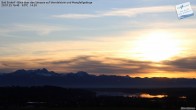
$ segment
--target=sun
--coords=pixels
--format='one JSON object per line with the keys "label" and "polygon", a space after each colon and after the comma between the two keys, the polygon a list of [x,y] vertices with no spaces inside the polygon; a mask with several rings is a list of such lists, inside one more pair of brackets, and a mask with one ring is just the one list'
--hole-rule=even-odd
{"label": "sun", "polygon": [[136,40],[132,49],[132,51],[134,51],[136,57],[142,60],[156,61],[160,61],[168,59],[175,56],[175,55],[179,54],[180,50],[179,42],[178,41],[176,37],[175,39],[175,36],[168,32],[155,32],[151,33],[139,38]]}

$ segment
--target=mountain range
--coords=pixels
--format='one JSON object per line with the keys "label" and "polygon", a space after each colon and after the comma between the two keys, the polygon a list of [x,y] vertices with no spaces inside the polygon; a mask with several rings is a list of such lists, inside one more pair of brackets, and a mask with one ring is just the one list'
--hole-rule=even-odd
{"label": "mountain range", "polygon": [[76,73],[70,73],[62,74],[51,71],[46,70],[48,69],[42,68],[44,69],[28,70],[23,70],[25,69],[14,71],[16,72],[6,73],[0,74],[0,86],[42,86],[46,85],[63,87],[70,88],[155,88],[162,88],[173,87],[177,88],[186,87],[196,87],[196,79],[178,78],[161,78],[140,78],[138,77],[134,78],[127,76],[106,75],[93,75],[83,71],[80,71]]}

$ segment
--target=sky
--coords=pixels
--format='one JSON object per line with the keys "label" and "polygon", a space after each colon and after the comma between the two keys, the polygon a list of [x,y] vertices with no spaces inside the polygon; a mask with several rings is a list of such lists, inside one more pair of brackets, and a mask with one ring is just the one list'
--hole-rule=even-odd
{"label": "sky", "polygon": [[[0,73],[5,73],[14,71],[18,69],[29,69],[46,68],[52,71],[62,73],[82,71],[97,75],[103,74],[108,75],[128,75],[131,77],[167,77],[176,78],[180,77],[191,78],[196,78],[196,56],[195,52],[196,46],[196,16],[192,16],[184,19],[179,20],[176,12],[175,5],[186,2],[190,2],[193,10],[196,14],[196,0],[141,0],[87,0],[93,4],[74,4],[68,5],[64,4],[58,5],[59,4],[39,5],[36,7],[0,7]],[[41,1],[50,1],[48,0],[38,0]],[[66,2],[70,0],[62,0]]]}

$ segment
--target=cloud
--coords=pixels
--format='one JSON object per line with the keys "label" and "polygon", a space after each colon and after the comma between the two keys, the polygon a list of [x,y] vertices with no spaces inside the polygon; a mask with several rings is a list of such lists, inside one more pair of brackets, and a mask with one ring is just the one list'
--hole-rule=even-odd
{"label": "cloud", "polygon": [[172,74],[176,74],[172,72],[191,72],[196,71],[196,56],[194,57],[181,58],[174,60],[158,62],[143,61],[139,61],[131,59],[115,58],[109,58],[99,59],[99,57],[97,56],[80,56],[70,59],[57,61],[49,62],[45,62],[41,65],[48,65],[49,68],[53,68],[50,70],[57,68],[62,71],[74,72],[79,71],[86,71],[93,74],[113,74],[117,75],[126,74],[132,75],[130,74],[148,74],[153,73],[160,72],[160,71]]}
{"label": "cloud", "polygon": [[16,25],[16,27],[23,31],[33,31],[39,34],[40,35],[49,35],[47,34],[57,31],[65,30],[63,29],[65,28],[50,25],[39,25],[33,24],[30,24],[26,25]]}
{"label": "cloud", "polygon": [[140,74],[147,75],[145,76],[152,74],[161,72],[162,74],[166,73],[172,75],[178,74],[176,72],[184,73],[189,74],[189,72],[195,72],[196,70],[196,56],[184,58],[178,58],[178,59],[159,62],[141,61],[134,60],[132,59],[114,58],[104,57],[106,58],[101,58],[97,56],[77,56],[77,57],[61,60],[52,60],[52,61],[48,59],[29,59],[22,61],[17,60],[11,61],[1,61],[0,66],[0,73],[14,71],[18,69],[29,69],[46,68],[50,70],[62,73],[73,72],[81,71],[85,71],[91,74],[95,74],[98,75],[102,74],[109,75],[130,75],[136,76]]}
{"label": "cloud", "polygon": [[188,71],[186,72],[191,71],[196,71],[196,56],[192,56],[192,57],[179,58],[179,59],[168,61],[164,61],[163,64],[168,66],[170,67],[166,69],[168,70],[173,71]]}
{"label": "cloud", "polygon": [[1,30],[0,32],[6,34],[12,32],[34,32],[39,35],[42,36],[47,35],[53,32],[65,30],[67,30],[69,29],[64,27],[51,25],[35,24],[15,24],[11,26],[1,26],[0,30]]}
{"label": "cloud", "polygon": [[171,12],[175,12],[175,7],[173,6],[157,6],[155,7],[148,7],[136,8],[132,8],[116,9],[110,10],[108,11],[100,12],[93,14],[68,14],[56,15],[52,15],[52,17],[58,18],[75,19],[80,19],[93,18],[100,17],[115,16],[119,16],[132,17],[136,16],[140,14],[151,13],[156,13]]}
{"label": "cloud", "polygon": [[78,19],[91,18],[99,17],[99,15],[87,14],[64,14],[62,15],[53,15],[53,17],[59,18],[63,18],[74,19]]}
{"label": "cloud", "polygon": [[28,64],[22,61],[0,61],[0,73],[5,73],[17,70],[17,69],[21,69],[21,67],[26,68],[27,66],[26,65]]}
{"label": "cloud", "polygon": [[80,56],[71,59],[58,61],[50,62],[45,62],[44,65],[48,65],[52,68],[57,68],[63,71],[82,71],[86,71],[90,73],[97,74],[114,74],[118,75],[123,74],[144,73],[146,73],[149,68],[151,68],[151,62],[146,62],[130,60],[122,59],[115,59],[111,58],[99,59],[98,57],[94,56]]}

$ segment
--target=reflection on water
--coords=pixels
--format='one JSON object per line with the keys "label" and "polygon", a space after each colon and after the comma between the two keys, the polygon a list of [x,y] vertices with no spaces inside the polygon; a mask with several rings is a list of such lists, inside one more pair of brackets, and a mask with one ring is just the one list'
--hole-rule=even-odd
{"label": "reflection on water", "polygon": [[145,93],[141,94],[138,96],[141,98],[164,98],[169,96],[167,95],[153,95]]}
{"label": "reflection on water", "polygon": [[96,92],[97,94],[95,95],[100,96],[120,96],[134,98],[165,98],[169,96],[167,95],[160,94],[156,95],[152,95],[147,93],[138,93],[132,94],[120,92]]}
{"label": "reflection on water", "polygon": [[186,99],[188,97],[184,96],[181,96],[178,98],[182,99]]}
{"label": "reflection on water", "polygon": [[47,102],[32,102],[30,101],[25,103],[30,104],[42,104]]}

